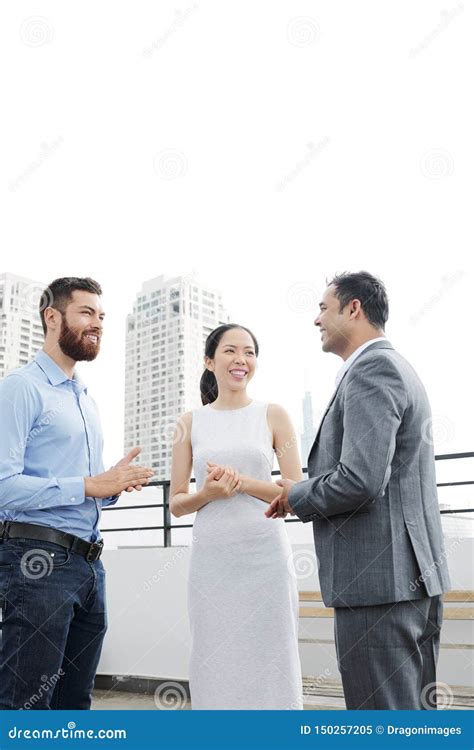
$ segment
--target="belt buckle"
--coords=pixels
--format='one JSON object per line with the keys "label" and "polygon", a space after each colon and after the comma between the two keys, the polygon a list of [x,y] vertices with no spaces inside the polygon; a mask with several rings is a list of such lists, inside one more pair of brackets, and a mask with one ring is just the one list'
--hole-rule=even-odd
{"label": "belt buckle", "polygon": [[0,523],[0,529],[1,531],[0,536],[0,540],[3,541],[5,540],[7,534],[9,529],[10,523],[9,521],[5,521]]}
{"label": "belt buckle", "polygon": [[86,561],[93,562],[99,559],[101,555],[103,547],[103,542],[98,543],[91,543],[88,551],[86,557]]}

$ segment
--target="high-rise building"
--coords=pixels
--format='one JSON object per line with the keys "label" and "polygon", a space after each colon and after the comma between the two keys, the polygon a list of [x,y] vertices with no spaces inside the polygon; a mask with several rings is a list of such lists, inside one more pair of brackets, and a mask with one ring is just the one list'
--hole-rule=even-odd
{"label": "high-rise building", "polygon": [[4,377],[10,371],[27,363],[33,359],[37,351],[43,346],[44,338],[39,312],[39,303],[42,291],[46,288],[46,284],[8,273],[0,274],[0,378]]}
{"label": "high-rise building", "polygon": [[163,275],[145,282],[135,301],[132,314],[128,314],[126,325],[125,420],[124,442],[126,452],[136,445],[141,446],[140,464],[154,468],[158,479],[169,478],[174,429],[178,418],[182,413],[201,406],[199,384],[203,369],[204,343],[209,333],[218,326],[229,321],[220,292],[203,285],[192,275],[165,279]]}
{"label": "high-rise building", "polygon": [[307,459],[316,435],[316,428],[314,424],[313,417],[312,398],[311,393],[307,391],[305,394],[303,401],[303,432],[301,436],[301,454],[303,467],[307,467]]}

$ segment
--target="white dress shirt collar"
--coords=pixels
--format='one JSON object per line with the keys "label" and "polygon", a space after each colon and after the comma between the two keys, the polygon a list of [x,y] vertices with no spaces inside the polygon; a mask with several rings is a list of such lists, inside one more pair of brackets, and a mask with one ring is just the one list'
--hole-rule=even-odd
{"label": "white dress shirt collar", "polygon": [[364,343],[356,349],[344,363],[338,371],[336,377],[336,388],[337,388],[344,375],[353,363],[358,356],[367,348],[374,343],[380,341],[387,341],[386,337],[385,336],[372,339]]}

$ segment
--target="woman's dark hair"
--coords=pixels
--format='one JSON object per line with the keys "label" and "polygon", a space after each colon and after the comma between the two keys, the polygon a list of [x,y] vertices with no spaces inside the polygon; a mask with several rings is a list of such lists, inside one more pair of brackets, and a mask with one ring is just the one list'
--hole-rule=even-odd
{"label": "woman's dark hair", "polygon": [[89,277],[63,277],[54,280],[43,292],[40,299],[39,310],[44,334],[46,334],[47,330],[44,314],[46,307],[52,307],[64,314],[68,303],[71,301],[73,292],[76,290],[87,291],[100,296],[102,294],[102,290],[98,282]]}
{"label": "woman's dark hair", "polygon": [[327,284],[335,286],[335,296],[339,299],[340,313],[344,307],[354,299],[360,300],[362,309],[368,321],[375,327],[384,330],[389,314],[389,303],[386,288],[381,280],[365,271],[354,273],[344,273],[336,276]]}
{"label": "woman's dark hair", "polygon": [[[205,356],[211,359],[214,359],[217,347],[221,339],[226,332],[235,328],[245,330],[251,337],[254,343],[255,350],[255,354],[258,358],[259,348],[258,343],[256,338],[250,330],[244,326],[236,324],[224,324],[215,329],[208,335],[205,345]],[[206,368],[204,371],[200,381],[201,400],[203,405],[209,404],[215,401],[218,395],[218,390],[217,381],[214,374]]]}

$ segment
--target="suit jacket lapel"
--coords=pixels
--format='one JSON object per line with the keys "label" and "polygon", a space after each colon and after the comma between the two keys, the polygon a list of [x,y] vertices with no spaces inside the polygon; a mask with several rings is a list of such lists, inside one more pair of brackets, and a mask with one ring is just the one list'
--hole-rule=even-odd
{"label": "suit jacket lapel", "polygon": [[336,388],[333,393],[320,421],[316,435],[307,460],[307,464],[309,464],[311,456],[317,445],[320,432],[325,418],[330,408],[334,401],[339,389],[341,384],[344,379],[346,373],[345,372]]}
{"label": "suit jacket lapel", "polygon": [[[310,459],[317,445],[320,432],[325,418],[330,408],[333,403],[341,385],[346,375],[350,368],[345,371],[342,377],[334,391],[322,417],[317,431],[316,436],[307,459],[307,463],[309,466]],[[378,348],[389,348],[393,349],[393,347],[388,340],[386,341],[382,341],[376,342],[365,350],[357,357],[356,362],[361,357],[363,357],[366,352],[368,353],[372,350]]]}

